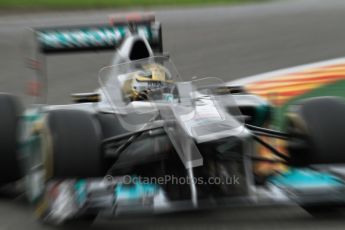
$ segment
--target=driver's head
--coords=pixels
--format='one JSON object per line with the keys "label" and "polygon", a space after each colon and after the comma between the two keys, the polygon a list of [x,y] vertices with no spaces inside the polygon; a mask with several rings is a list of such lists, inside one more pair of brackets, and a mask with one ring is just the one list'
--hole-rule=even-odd
{"label": "driver's head", "polygon": [[166,68],[159,64],[155,63],[154,64],[150,64],[142,66],[140,71],[135,72],[133,76],[129,81],[125,82],[124,86],[126,93],[131,101],[137,101],[148,100],[151,95],[156,91],[164,89],[167,85],[173,83],[170,79],[169,73],[167,72]]}

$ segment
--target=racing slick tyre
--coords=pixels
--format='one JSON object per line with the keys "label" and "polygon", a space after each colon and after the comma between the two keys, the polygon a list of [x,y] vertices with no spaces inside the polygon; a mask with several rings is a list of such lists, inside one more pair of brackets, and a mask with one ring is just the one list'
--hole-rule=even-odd
{"label": "racing slick tyre", "polygon": [[[291,137],[288,141],[288,149],[290,157],[290,164],[299,167],[306,167],[315,164],[330,164],[345,163],[345,155],[343,151],[345,138],[345,103],[342,98],[332,97],[320,97],[310,99],[303,101],[298,104],[291,107],[287,117],[287,132]],[[345,205],[334,203],[315,203],[307,205],[302,205],[302,208],[315,217],[321,217],[334,216],[340,213],[339,210]]]}
{"label": "racing slick tyre", "polygon": [[104,159],[101,153],[101,129],[96,119],[90,114],[84,111],[74,110],[55,110],[49,112],[47,116],[47,132],[46,133],[50,142],[46,151],[46,158],[50,162],[45,162],[52,166],[50,173],[51,173],[50,177],[57,179],[80,178],[87,178],[104,176],[103,160]]}
{"label": "racing slick tyre", "polygon": [[[54,110],[48,112],[41,131],[42,135],[42,149],[45,185],[39,199],[37,200],[35,214],[43,223],[56,225],[69,220],[67,219],[60,220],[59,217],[55,218],[52,214],[55,211],[51,204],[54,202],[54,190],[62,191],[61,187],[68,185],[69,181],[76,181],[77,179],[99,177],[103,177],[105,173],[103,162],[104,160],[101,151],[101,130],[97,121],[92,114],[85,111],[75,110]],[[71,199],[71,203],[75,202],[74,197],[73,186],[67,188],[72,191],[66,191],[66,189],[62,189],[67,194],[65,199]],[[83,215],[76,217],[72,215],[71,219],[84,219]],[[92,215],[93,220],[97,215]]]}
{"label": "racing slick tyre", "polygon": [[21,178],[19,163],[17,157],[17,150],[18,144],[17,142],[19,127],[20,116],[22,111],[22,107],[17,98],[11,95],[1,93],[0,96],[0,186],[9,183],[13,182]]}
{"label": "racing slick tyre", "polygon": [[335,97],[320,97],[306,100],[290,108],[287,118],[287,133],[289,133],[291,137],[288,142],[288,149],[291,160],[291,164],[298,166],[308,166],[314,164],[328,164],[345,163],[345,155],[343,150],[345,139],[345,103],[343,99]]}

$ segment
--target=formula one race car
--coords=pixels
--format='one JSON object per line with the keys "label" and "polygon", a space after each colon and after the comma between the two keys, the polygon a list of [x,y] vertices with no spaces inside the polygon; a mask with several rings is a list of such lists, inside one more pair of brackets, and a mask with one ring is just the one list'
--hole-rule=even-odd
{"label": "formula one race car", "polygon": [[[183,81],[168,56],[163,54],[161,26],[155,21],[154,15],[114,16],[108,25],[73,27],[41,28],[33,30],[40,54],[94,50],[115,50],[115,55],[111,65],[102,69],[99,74],[100,89],[90,93],[72,94],[74,104],[62,105],[43,105],[44,99],[23,112],[17,98],[7,94],[0,94],[0,183],[6,184],[21,180],[25,182],[27,198],[36,206],[35,213],[40,220],[50,223],[63,223],[68,220],[97,216],[110,217],[131,213],[147,212],[156,213],[236,205],[285,204],[296,203],[311,212],[327,206],[332,208],[342,206],[345,201],[345,172],[341,166],[345,161],[342,145],[345,129],[345,104],[338,89],[345,74],[344,59],[246,78],[226,83],[216,77]],[[43,54],[30,61],[37,69],[39,86],[46,87]],[[327,94],[332,91],[334,97],[319,97]],[[42,91],[40,99],[44,98]]]}

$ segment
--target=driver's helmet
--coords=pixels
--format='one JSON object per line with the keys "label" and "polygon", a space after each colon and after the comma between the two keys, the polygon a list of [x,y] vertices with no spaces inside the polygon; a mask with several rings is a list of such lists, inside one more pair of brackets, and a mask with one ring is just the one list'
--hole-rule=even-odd
{"label": "driver's helmet", "polygon": [[131,101],[139,101],[148,100],[155,95],[161,95],[173,82],[170,75],[169,71],[163,66],[154,62],[153,64],[149,64],[140,66],[140,70],[133,72],[129,78],[124,82],[123,87],[123,91],[126,97]]}

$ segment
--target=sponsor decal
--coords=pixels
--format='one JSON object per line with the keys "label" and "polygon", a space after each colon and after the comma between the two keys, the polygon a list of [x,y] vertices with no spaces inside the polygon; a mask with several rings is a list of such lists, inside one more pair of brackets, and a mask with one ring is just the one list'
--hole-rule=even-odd
{"label": "sponsor decal", "polygon": [[[55,49],[64,48],[71,48],[104,47],[114,46],[118,44],[129,32],[129,28],[126,26],[119,26],[113,27],[110,26],[106,27],[92,27],[77,29],[59,29],[43,30],[38,32],[37,36],[42,48],[57,48]],[[145,37],[149,40],[153,39],[152,38],[152,34],[149,26],[138,26],[137,29],[139,34]]]}

